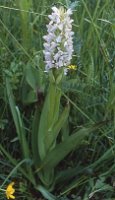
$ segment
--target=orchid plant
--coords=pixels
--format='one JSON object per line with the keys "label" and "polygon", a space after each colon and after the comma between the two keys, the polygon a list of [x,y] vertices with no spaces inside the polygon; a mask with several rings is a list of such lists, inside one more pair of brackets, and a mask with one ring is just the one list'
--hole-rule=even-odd
{"label": "orchid plant", "polygon": [[40,178],[44,184],[48,187],[52,187],[54,184],[54,166],[49,168],[45,163],[48,158],[48,155],[54,151],[57,146],[57,138],[60,131],[68,117],[69,113],[69,102],[66,106],[60,115],[60,109],[61,87],[61,82],[64,76],[67,72],[67,67],[70,63],[72,58],[73,48],[73,36],[74,34],[72,30],[72,24],[73,20],[70,17],[73,12],[69,9],[67,10],[62,7],[58,8],[54,7],[52,9],[52,14],[48,16],[50,21],[47,27],[47,34],[43,37],[45,41],[44,44],[44,51],[43,51],[45,59],[45,70],[49,75],[49,86],[47,95],[44,104],[42,112],[39,123],[38,134],[38,152],[40,160],[42,164],[40,169],[38,168]]}

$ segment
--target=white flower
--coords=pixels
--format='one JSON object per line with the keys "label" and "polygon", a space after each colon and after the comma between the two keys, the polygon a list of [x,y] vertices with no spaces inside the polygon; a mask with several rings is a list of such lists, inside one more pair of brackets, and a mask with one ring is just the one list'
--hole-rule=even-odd
{"label": "white flower", "polygon": [[48,16],[50,20],[49,24],[45,27],[47,27],[47,35],[46,35],[43,37],[45,41],[44,44],[44,49],[43,54],[44,52],[46,66],[45,67],[45,71],[49,71],[50,68],[55,68],[66,67],[69,65],[72,58],[73,48],[73,37],[74,33],[72,30],[72,24],[73,20],[69,17],[72,13],[72,12],[69,8],[67,11],[62,7],[58,8],[54,7],[51,9],[53,10],[52,14]]}

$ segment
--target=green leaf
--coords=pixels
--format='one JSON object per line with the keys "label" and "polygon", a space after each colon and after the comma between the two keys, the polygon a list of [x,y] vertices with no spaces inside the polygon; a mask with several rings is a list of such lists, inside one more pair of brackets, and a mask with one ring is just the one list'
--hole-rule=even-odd
{"label": "green leaf", "polygon": [[62,135],[62,141],[66,140],[69,135],[69,120],[67,119],[64,124],[61,131]]}
{"label": "green leaf", "polygon": [[61,195],[63,195],[69,192],[75,188],[77,188],[81,185],[87,183],[88,179],[88,177],[83,175],[81,175],[79,179],[78,177],[72,180],[68,185],[68,187],[66,184],[66,186],[61,193]]}
{"label": "green leaf", "polygon": [[60,116],[59,117],[58,121],[56,122],[52,130],[53,138],[52,143],[55,142],[56,139],[60,131],[67,119],[69,114],[69,110],[70,110],[69,104],[67,104],[67,105],[64,109]]}
{"label": "green leaf", "polygon": [[32,128],[31,141],[32,151],[33,155],[32,155],[34,163],[36,164],[34,165],[38,165],[40,163],[40,159],[38,151],[38,143],[37,145],[38,140],[37,142],[38,134],[39,123],[40,115],[40,110],[38,106],[35,111],[34,118],[33,119]]}
{"label": "green leaf", "polygon": [[[17,160],[13,158],[11,154],[5,150],[3,146],[0,144],[0,149],[1,151],[12,164],[13,166],[17,166],[18,164]],[[34,183],[32,179],[31,180],[31,176],[30,178],[28,174],[24,169],[24,168],[20,166],[19,169],[19,170],[30,182]],[[25,159],[25,161],[28,161],[28,159]]]}
{"label": "green leaf", "polygon": [[32,10],[32,0],[16,0],[17,7],[20,11],[20,23],[22,34],[22,44],[26,54],[27,54],[27,51],[30,50],[31,46],[32,48],[33,31],[33,30],[30,24],[30,17],[29,12],[31,8]]}
{"label": "green leaf", "polygon": [[30,156],[29,148],[26,140],[25,131],[24,126],[20,113],[19,109],[16,105],[15,108],[17,115],[18,123],[19,131],[19,135],[18,133],[19,137],[20,143],[22,147],[23,153],[25,158],[29,158]]}
{"label": "green leaf", "polygon": [[[7,95],[10,107],[14,122],[18,136],[20,143],[24,159],[26,159],[30,158],[30,153],[28,144],[26,140],[25,131],[23,121],[21,117],[20,112],[18,108],[15,103],[12,91],[9,80],[8,79],[7,77],[6,80],[6,87]],[[26,168],[28,171],[29,175],[31,178],[34,183],[34,178],[32,173],[31,168],[30,166],[26,166]]]}
{"label": "green leaf", "polygon": [[32,88],[29,86],[31,85],[27,85],[29,84],[24,80],[26,79],[23,79],[21,87],[21,91],[20,94],[21,92],[21,97],[23,104],[28,104],[37,102],[38,98],[37,100],[37,89],[36,91]]}
{"label": "green leaf", "polygon": [[70,152],[76,148],[77,148],[84,142],[84,138],[92,131],[92,128],[83,128],[81,129],[77,132],[67,138],[66,140],[61,143],[57,145],[56,146],[52,151],[47,154],[44,160],[39,168],[39,170],[43,168],[47,168],[47,169],[49,168],[50,170],[57,166],[59,162],[65,158]]}
{"label": "green leaf", "polygon": [[53,132],[53,127],[56,122],[57,122],[59,114],[59,109],[61,93],[60,90],[57,89],[55,84],[50,83],[50,84],[47,96],[46,97],[42,111],[40,119],[38,135],[38,144],[39,154],[42,161],[45,157],[48,151],[50,146],[51,146],[54,137]]}
{"label": "green leaf", "polygon": [[37,144],[38,142],[39,155],[41,159],[41,160],[45,157],[46,153],[45,148],[45,143],[44,143],[48,128],[48,116],[49,110],[48,99],[48,95],[45,100],[41,115],[39,125],[38,135]]}
{"label": "green leaf", "polygon": [[41,81],[42,81],[40,78],[41,75],[42,77],[41,72],[42,74],[42,70],[39,69],[39,70],[36,68],[29,65],[25,68],[25,75],[27,83],[31,86],[32,89],[33,87],[34,91],[37,91],[38,87],[42,86],[41,85]]}
{"label": "green leaf", "polygon": [[39,185],[36,187],[37,190],[41,192],[41,194],[46,198],[44,199],[52,200],[56,200],[56,197],[46,190],[43,186]]}
{"label": "green leaf", "polygon": [[8,78],[6,78],[6,90],[9,103],[13,118],[16,128],[18,135],[19,139],[20,137],[20,130],[19,132],[20,129],[18,119],[17,113],[15,108],[16,106],[13,95],[12,91]]}
{"label": "green leaf", "polygon": [[37,95],[35,91],[31,90],[30,90],[28,94],[27,93],[25,100],[24,98],[24,103],[28,104],[37,102]]}
{"label": "green leaf", "polygon": [[15,125],[19,140],[22,148],[22,153],[23,151],[24,158],[29,158],[29,148],[27,142],[26,143],[25,131],[22,119],[21,120],[20,112],[18,108],[15,103],[12,91],[8,78],[6,78],[6,87],[7,95],[11,111]]}
{"label": "green leaf", "polygon": [[58,172],[57,173],[56,180],[56,184],[59,184],[69,180],[76,177],[76,175],[77,175],[82,171],[83,174],[84,167],[78,164],[77,165],[77,166],[73,168],[68,168],[64,170],[62,170]]}
{"label": "green leaf", "polygon": [[19,169],[21,169],[21,165],[25,164],[23,163],[28,163],[29,161],[29,159],[25,159],[21,160],[19,163],[18,162],[9,174],[5,179],[1,186],[2,188],[6,182],[7,182],[10,177],[12,177],[15,172]]}

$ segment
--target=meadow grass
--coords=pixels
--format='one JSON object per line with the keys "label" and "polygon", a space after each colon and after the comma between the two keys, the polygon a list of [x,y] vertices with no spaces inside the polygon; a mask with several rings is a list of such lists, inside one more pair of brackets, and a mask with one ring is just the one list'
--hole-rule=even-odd
{"label": "meadow grass", "polygon": [[[44,70],[43,53],[43,36],[46,32],[46,25],[48,21],[47,15],[51,12],[51,7],[54,5],[74,6],[73,17],[74,21],[73,25],[73,29],[75,33],[74,38],[74,53],[72,63],[77,66],[77,70],[69,73],[66,81],[63,81],[63,92],[62,105],[67,99],[70,103],[70,114],[67,122],[63,128],[63,132],[66,138],[69,132],[74,132],[82,127],[88,127],[93,124],[96,126],[101,125],[99,129],[92,132],[89,136],[86,143],[82,145],[79,149],[73,151],[59,164],[57,168],[61,175],[57,173],[56,180],[56,186],[52,193],[58,196],[58,199],[67,199],[86,200],[90,198],[92,200],[104,200],[115,199],[114,187],[115,187],[115,109],[115,20],[115,2],[111,0],[107,0],[103,1],[99,0],[81,0],[77,2],[65,0],[56,1],[50,0],[27,0],[13,1],[1,0],[0,3],[0,101],[1,105],[0,112],[0,138],[1,142],[0,151],[0,184],[6,184],[8,180],[15,179],[17,184],[17,199],[38,199],[38,194],[25,177],[23,171],[17,171],[18,166],[11,159],[10,155],[12,155],[20,161],[21,157],[20,149],[16,132],[7,99],[6,92],[5,77],[9,77],[16,101],[20,108],[26,127],[28,140],[30,140],[31,124],[36,103],[29,96],[27,100],[23,93],[24,83],[24,71],[27,66],[31,66],[38,69],[38,82],[40,85]],[[0,198],[4,200],[4,193]],[[29,88],[26,89],[28,93]]]}

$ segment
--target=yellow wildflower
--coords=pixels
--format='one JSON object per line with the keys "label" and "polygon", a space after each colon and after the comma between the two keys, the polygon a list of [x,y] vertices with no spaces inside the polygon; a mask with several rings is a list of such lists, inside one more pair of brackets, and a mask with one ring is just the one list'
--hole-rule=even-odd
{"label": "yellow wildflower", "polygon": [[75,65],[69,65],[67,68],[70,70],[76,70],[77,68],[77,66]]}
{"label": "yellow wildflower", "polygon": [[7,199],[12,198],[10,199],[15,199],[15,196],[13,195],[15,191],[14,187],[13,189],[14,182],[11,182],[7,187],[5,192],[6,194]]}

